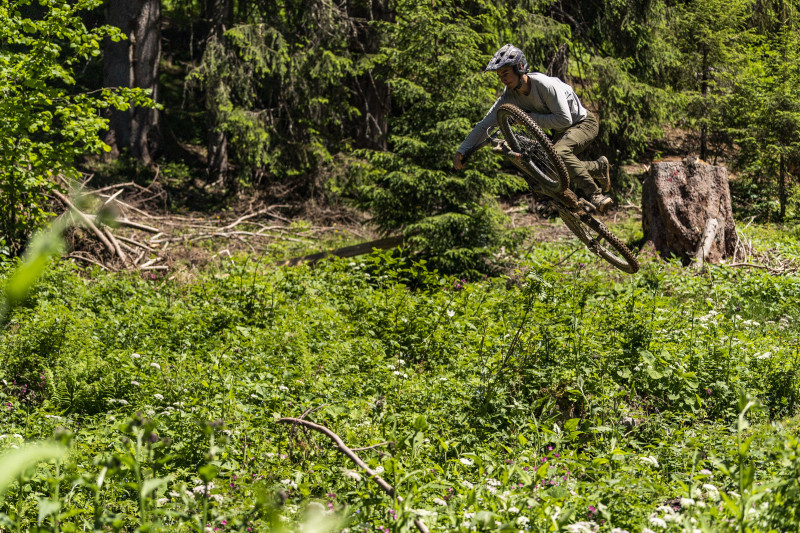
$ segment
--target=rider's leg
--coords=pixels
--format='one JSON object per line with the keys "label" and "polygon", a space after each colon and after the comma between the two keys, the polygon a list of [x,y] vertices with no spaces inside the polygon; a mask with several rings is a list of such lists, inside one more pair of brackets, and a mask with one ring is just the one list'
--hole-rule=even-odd
{"label": "rider's leg", "polygon": [[584,151],[597,135],[599,126],[595,115],[590,112],[585,120],[567,129],[555,143],[555,148],[566,165],[571,180],[582,193],[588,199],[602,212],[612,204],[611,200],[603,195],[601,189],[589,173],[586,163],[578,159],[578,154]]}
{"label": "rider's leg", "polygon": [[578,155],[584,151],[595,138],[599,130],[599,126],[595,115],[590,112],[586,119],[564,131],[555,143],[555,148],[566,165],[571,180],[577,188],[587,195],[600,190],[590,175],[585,162],[579,159]]}

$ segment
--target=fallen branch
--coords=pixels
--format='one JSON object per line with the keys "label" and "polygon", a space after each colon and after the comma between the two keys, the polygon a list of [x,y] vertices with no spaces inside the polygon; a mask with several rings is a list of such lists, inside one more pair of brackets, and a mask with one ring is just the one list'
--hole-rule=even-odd
{"label": "fallen branch", "polygon": [[91,220],[94,216],[87,215],[81,211],[64,195],[56,190],[51,191],[60,199],[83,224],[93,232],[112,254],[116,255],[117,251],[113,245]]}
{"label": "fallen branch", "polygon": [[[395,489],[366,464],[353,450],[346,446],[339,436],[326,427],[307,420],[286,417],[277,420],[278,423],[298,425],[317,431],[325,435],[335,443],[338,450],[346,456],[369,475],[380,487],[386,493],[399,502],[403,501],[402,497],[396,494]],[[429,533],[429,530],[420,517],[415,517],[414,522],[418,530],[422,533]]]}
{"label": "fallen branch", "polygon": [[117,240],[118,239],[131,245],[139,247],[144,249],[148,251],[154,251],[153,248],[145,244],[123,236],[117,236]]}
{"label": "fallen branch", "polygon": [[276,266],[294,266],[303,263],[314,263],[327,257],[334,256],[342,258],[356,256],[368,253],[375,249],[389,249],[399,246],[404,240],[404,236],[393,236],[360,244],[294,258],[276,263]]}
{"label": "fallen branch", "polygon": [[114,249],[116,253],[125,264],[129,264],[128,258],[122,249],[119,242],[118,242],[107,228],[103,228],[102,232],[103,232],[107,239],[111,242]]}
{"label": "fallen branch", "polygon": [[76,259],[90,263],[95,265],[99,267],[103,270],[106,271],[110,270],[110,268],[100,262],[88,257],[81,255],[76,252],[73,252],[67,255],[68,258]]}

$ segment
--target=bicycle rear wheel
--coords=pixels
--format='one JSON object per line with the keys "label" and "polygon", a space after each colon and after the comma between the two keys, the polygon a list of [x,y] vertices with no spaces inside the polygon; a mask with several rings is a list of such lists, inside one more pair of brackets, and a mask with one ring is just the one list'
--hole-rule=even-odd
{"label": "bicycle rear wheel", "polygon": [[638,271],[640,267],[638,261],[628,247],[624,244],[601,222],[588,213],[577,215],[563,206],[557,204],[559,215],[566,225],[587,247],[591,251],[621,271],[632,274]]}
{"label": "bicycle rear wheel", "polygon": [[498,110],[497,117],[504,138],[511,148],[522,155],[521,161],[512,160],[528,177],[533,179],[538,186],[548,193],[559,194],[569,186],[569,177],[566,167],[548,137],[529,115],[513,104],[502,104]]}

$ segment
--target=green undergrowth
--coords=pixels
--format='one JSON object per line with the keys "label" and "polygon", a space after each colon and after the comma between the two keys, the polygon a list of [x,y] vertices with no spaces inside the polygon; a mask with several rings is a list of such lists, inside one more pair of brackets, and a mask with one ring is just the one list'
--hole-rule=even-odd
{"label": "green undergrowth", "polygon": [[[611,271],[571,239],[535,246],[516,260],[517,270],[506,276],[467,281],[438,274],[389,252],[292,268],[272,268],[266,259],[243,256],[207,268],[190,278],[80,271],[68,262],[57,263],[13,314],[0,335],[1,462],[26,449],[24,442],[50,440],[69,450],[62,458],[25,470],[0,492],[0,531],[323,531],[412,531],[417,516],[433,531],[784,531],[797,529],[798,472],[798,358],[800,282],[796,275],[773,276],[761,269],[711,267],[702,273],[649,259],[635,277]],[[311,409],[306,418],[332,429],[352,448],[376,447],[356,452],[404,498],[392,500],[323,435],[277,423],[280,417],[299,417]],[[763,249],[780,248],[783,258],[798,260],[798,233],[758,227],[747,233]]]}

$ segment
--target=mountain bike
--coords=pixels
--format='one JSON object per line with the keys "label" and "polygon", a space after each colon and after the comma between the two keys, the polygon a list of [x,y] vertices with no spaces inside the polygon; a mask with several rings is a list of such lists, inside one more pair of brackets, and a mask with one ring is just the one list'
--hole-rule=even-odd
{"label": "mountain bike", "polygon": [[498,128],[489,134],[487,139],[465,154],[464,160],[476,150],[491,143],[493,152],[503,155],[521,170],[531,190],[557,209],[559,215],[566,225],[586,246],[589,250],[620,270],[633,274],[639,270],[639,263],[629,248],[623,243],[600,221],[590,214],[596,211],[591,203],[577,196],[569,187],[569,177],[566,167],[548,136],[526,112],[511,104],[503,104],[498,110]]}

